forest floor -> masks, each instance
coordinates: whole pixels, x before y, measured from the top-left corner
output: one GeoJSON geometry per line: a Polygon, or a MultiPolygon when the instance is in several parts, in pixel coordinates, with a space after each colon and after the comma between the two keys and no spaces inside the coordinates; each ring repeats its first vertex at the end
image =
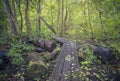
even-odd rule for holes
{"type": "MultiPolygon", "coordinates": [[[[40,53],[33,51],[29,52],[24,52],[22,56],[24,58],[25,62],[25,63],[20,65],[16,65],[12,64],[9,62],[5,64],[0,65],[0,81],[48,81],[48,79],[53,70],[55,64],[57,59],[57,57],[60,53],[60,51],[56,53],[55,58],[51,57],[51,52],[46,51],[44,52],[40,52],[40,53]]],[[[78,55],[80,66],[80,70],[79,74],[81,81],[119,81],[120,79],[120,55],[116,56],[119,57],[119,58],[111,64],[109,63],[104,64],[92,54],[90,54],[91,49],[85,49],[85,50],[81,52],[81,48],[77,49],[78,55]]],[[[1,49],[5,49],[5,51],[8,51],[4,45],[1,49]]],[[[87,46],[86,45],[86,43],[84,43],[82,44],[83,48],[87,46]]],[[[61,49],[58,44],[57,49],[59,48],[61,49]]],[[[90,45],[88,44],[87,44],[88,47],[90,45]]]]}

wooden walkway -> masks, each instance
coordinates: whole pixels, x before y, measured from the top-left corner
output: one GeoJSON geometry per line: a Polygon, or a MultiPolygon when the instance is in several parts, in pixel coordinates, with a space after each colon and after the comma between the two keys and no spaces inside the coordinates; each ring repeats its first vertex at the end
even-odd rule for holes
{"type": "Polygon", "coordinates": [[[49,79],[49,81],[80,81],[79,78],[79,63],[76,51],[76,45],[70,41],[64,39],[59,37],[55,37],[56,41],[57,39],[58,41],[63,43],[63,45],[60,55],[58,56],[56,64],[51,75],[49,79]]]}

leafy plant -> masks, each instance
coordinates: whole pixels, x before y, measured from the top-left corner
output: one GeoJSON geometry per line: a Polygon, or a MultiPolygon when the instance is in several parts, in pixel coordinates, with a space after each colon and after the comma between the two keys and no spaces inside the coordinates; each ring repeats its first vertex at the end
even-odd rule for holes
{"type": "Polygon", "coordinates": [[[36,77],[35,79],[34,77],[34,80],[39,81],[41,81],[41,78],[36,77]]]}
{"type": "Polygon", "coordinates": [[[93,52],[90,46],[88,45],[87,45],[83,46],[83,47],[79,49],[79,56],[85,59],[85,60],[80,63],[82,64],[88,65],[91,64],[95,59],[96,61],[96,56],[94,56],[93,52]]]}
{"type": "Polygon", "coordinates": [[[12,62],[10,63],[14,64],[18,64],[17,65],[25,63],[24,62],[24,60],[22,56],[22,52],[30,51],[34,49],[34,47],[26,44],[24,42],[18,41],[15,40],[11,45],[11,49],[10,49],[8,54],[11,58],[12,56],[12,62]]]}
{"type": "Polygon", "coordinates": [[[18,50],[18,48],[12,47],[11,48],[8,54],[11,58],[12,56],[12,62],[10,63],[15,64],[17,64],[18,65],[23,63],[24,61],[21,55],[21,50],[18,50]]]}

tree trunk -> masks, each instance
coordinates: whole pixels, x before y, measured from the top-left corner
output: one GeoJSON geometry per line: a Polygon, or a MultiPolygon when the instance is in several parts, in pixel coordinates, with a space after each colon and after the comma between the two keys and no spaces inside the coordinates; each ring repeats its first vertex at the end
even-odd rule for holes
{"type": "Polygon", "coordinates": [[[12,10],[13,16],[15,20],[15,23],[17,28],[15,29],[17,29],[17,33],[20,35],[21,35],[20,28],[18,22],[17,17],[16,13],[17,14],[15,2],[15,0],[12,0],[11,8],[12,10]]]}
{"type": "Polygon", "coordinates": [[[60,35],[63,36],[64,34],[64,0],[62,0],[62,8],[61,19],[62,19],[61,22],[61,30],[60,35]]]}
{"type": "Polygon", "coordinates": [[[18,34],[17,29],[17,25],[15,21],[14,16],[13,14],[9,3],[8,0],[5,0],[3,1],[6,12],[7,12],[10,24],[10,28],[13,35],[17,35],[18,34]]]}
{"type": "Polygon", "coordinates": [[[90,10],[89,6],[90,8],[89,4],[90,4],[88,0],[87,4],[88,8],[88,17],[90,30],[91,36],[92,41],[94,39],[92,27],[90,21],[91,20],[90,17],[91,19],[90,14],[90,10]]]}
{"type": "Polygon", "coordinates": [[[48,28],[55,34],[56,34],[56,32],[53,27],[48,24],[44,19],[44,18],[41,17],[41,19],[48,28]]]}
{"type": "Polygon", "coordinates": [[[85,10],[86,6],[86,0],[84,3],[84,11],[85,23],[86,24],[84,28],[84,33],[86,38],[87,34],[86,27],[88,23],[87,24],[86,12],[86,8],[85,10]]]}
{"type": "MultiPolygon", "coordinates": [[[[64,31],[67,31],[68,27],[68,15],[69,17],[68,10],[68,2],[66,0],[66,12],[64,20],[64,31]]],[[[66,34],[67,34],[67,32],[63,33],[66,34]]]]}
{"type": "Polygon", "coordinates": [[[41,7],[40,6],[41,0],[38,0],[38,29],[40,32],[41,23],[40,18],[41,8],[40,10],[41,7]]]}
{"type": "Polygon", "coordinates": [[[15,0],[16,4],[17,5],[20,16],[21,19],[20,24],[20,28],[19,28],[21,35],[22,33],[23,21],[23,15],[22,17],[21,7],[20,0],[15,0]]]}
{"type": "MultiPolygon", "coordinates": [[[[60,0],[57,0],[58,4],[58,9],[57,22],[57,32],[62,32],[58,30],[60,30],[60,0]]],[[[59,33],[59,34],[60,34],[61,33],[59,33]]]]}
{"type": "Polygon", "coordinates": [[[28,16],[29,4],[29,0],[25,0],[26,5],[25,10],[25,21],[27,34],[29,36],[31,30],[30,25],[29,16],[28,16]]]}
{"type": "Polygon", "coordinates": [[[102,34],[102,40],[104,38],[105,32],[103,26],[102,19],[102,15],[100,9],[98,9],[98,6],[96,1],[95,0],[96,8],[96,9],[99,13],[100,25],[102,32],[103,36],[102,34]]]}

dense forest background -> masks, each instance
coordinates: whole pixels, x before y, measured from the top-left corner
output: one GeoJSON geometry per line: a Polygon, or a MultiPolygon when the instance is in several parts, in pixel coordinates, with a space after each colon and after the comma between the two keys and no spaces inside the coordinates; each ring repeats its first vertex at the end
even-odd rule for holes
{"type": "Polygon", "coordinates": [[[119,0],[72,0],[62,0],[64,1],[56,0],[35,0],[37,1],[29,0],[10,0],[12,1],[5,0],[1,0],[0,5],[1,3],[0,11],[1,11],[0,15],[1,19],[0,23],[1,27],[1,33],[6,33],[12,36],[18,36],[29,35],[27,36],[32,37],[41,36],[48,37],[51,35],[55,34],[69,38],[70,37],[73,39],[80,39],[89,38],[95,41],[108,41],[109,45],[113,46],[114,47],[119,50],[119,42],[120,32],[119,28],[120,20],[119,22],[120,15],[120,11],[119,13],[120,8],[119,4],[120,4],[119,0]],[[7,11],[7,15],[6,13],[7,11]]]}
{"type": "MultiPolygon", "coordinates": [[[[0,0],[0,49],[7,51],[9,50],[9,53],[8,53],[10,57],[14,57],[16,58],[12,59],[12,64],[19,65],[24,63],[24,59],[22,55],[24,52],[33,50],[35,47],[31,45],[27,45],[24,41],[31,40],[40,39],[44,40],[45,39],[53,41],[53,37],[55,36],[59,36],[67,39],[70,40],[75,43],[83,41],[93,45],[93,46],[98,45],[104,46],[105,47],[110,48],[119,55],[120,53],[120,0],[0,0]]],[[[2,62],[0,59],[0,63],[2,62]]]]}

